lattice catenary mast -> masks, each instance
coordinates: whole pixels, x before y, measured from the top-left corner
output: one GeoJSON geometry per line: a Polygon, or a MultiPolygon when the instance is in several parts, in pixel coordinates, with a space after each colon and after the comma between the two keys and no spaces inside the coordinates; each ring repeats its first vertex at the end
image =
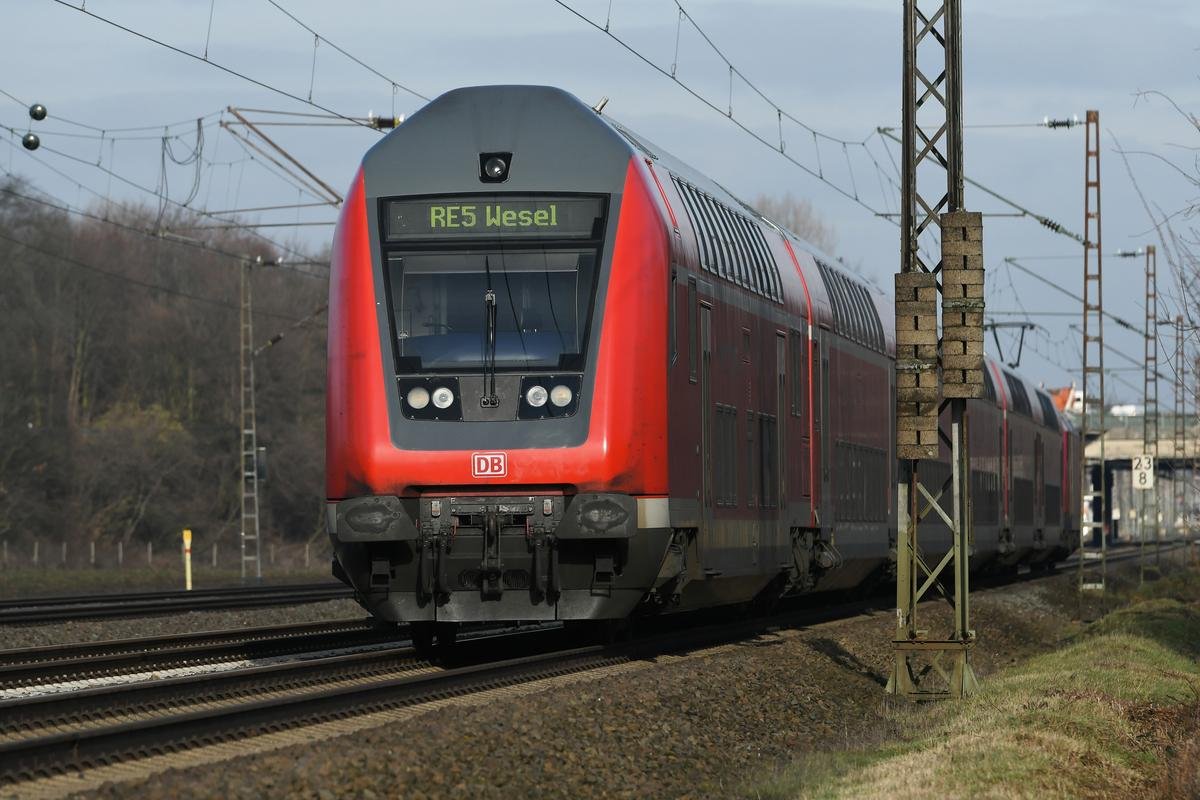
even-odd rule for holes
{"type": "Polygon", "coordinates": [[[242,261],[240,276],[240,380],[241,417],[240,482],[241,505],[240,566],[242,581],[247,578],[247,565],[252,562],[255,579],[261,580],[261,539],[260,534],[257,427],[255,397],[254,349],[252,307],[251,260],[242,261]]]}
{"type": "Polygon", "coordinates": [[[1085,197],[1084,201],[1082,378],[1081,441],[1085,449],[1090,436],[1097,437],[1098,457],[1084,457],[1082,483],[1084,506],[1081,524],[1081,543],[1078,565],[1078,586],[1080,593],[1095,591],[1103,592],[1106,586],[1108,518],[1105,500],[1105,392],[1101,230],[1100,135],[1098,110],[1087,110],[1086,115],[1085,138],[1085,197]],[[1098,544],[1089,543],[1092,538],[1098,538],[1098,544]]]}
{"type": "Polygon", "coordinates": [[[893,641],[894,663],[887,691],[906,697],[963,697],[977,686],[968,658],[976,638],[969,617],[969,553],[973,542],[966,399],[983,396],[983,297],[982,214],[963,211],[961,43],[961,0],[926,3],[904,0],[902,136],[901,270],[895,279],[896,316],[897,456],[903,462],[897,490],[897,625],[893,641]],[[918,601],[949,570],[954,578],[953,592],[944,592],[953,607],[953,632],[937,639],[917,625],[918,601]],[[934,565],[927,561],[918,541],[918,522],[932,511],[944,521],[952,533],[951,549],[934,565]],[[937,459],[941,440],[950,448],[951,479],[931,491],[921,481],[921,460],[937,459]],[[922,260],[918,238],[936,226],[941,231],[941,259],[935,264],[922,260]],[[949,404],[952,430],[948,439],[939,428],[940,411],[949,404]],[[942,336],[939,343],[937,327],[937,294],[942,296],[942,336]],[[932,76],[923,70],[921,64],[934,67],[932,76]]]}
{"type": "MultiPolygon", "coordinates": [[[[1159,436],[1158,376],[1158,316],[1156,258],[1155,245],[1148,245],[1145,249],[1145,313],[1143,454],[1151,454],[1156,465],[1159,436]]],[[[1149,572],[1158,570],[1158,544],[1160,536],[1159,512],[1160,507],[1158,490],[1151,476],[1150,487],[1139,494],[1141,509],[1139,529],[1140,549],[1139,579],[1144,582],[1149,572]],[[1154,566],[1147,564],[1147,526],[1156,543],[1154,566]]],[[[1134,490],[1141,488],[1135,485],[1134,490]]]]}

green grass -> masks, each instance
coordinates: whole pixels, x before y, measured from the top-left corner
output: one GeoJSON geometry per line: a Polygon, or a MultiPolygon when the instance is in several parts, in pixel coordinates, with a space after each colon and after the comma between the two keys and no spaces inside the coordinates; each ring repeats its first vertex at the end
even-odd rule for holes
{"type": "MultiPolygon", "coordinates": [[[[892,703],[881,726],[883,741],[851,752],[815,754],[795,764],[763,784],[747,787],[746,796],[766,798],[955,797],[1129,797],[1163,793],[1169,773],[1177,777],[1178,768],[1166,769],[1177,745],[1191,738],[1200,715],[1200,608],[1172,599],[1158,597],[1118,611],[1090,626],[1068,646],[988,677],[976,695],[961,703],[950,701],[918,708],[902,702],[892,703]]],[[[1194,745],[1187,762],[1195,761],[1194,745]]]]}

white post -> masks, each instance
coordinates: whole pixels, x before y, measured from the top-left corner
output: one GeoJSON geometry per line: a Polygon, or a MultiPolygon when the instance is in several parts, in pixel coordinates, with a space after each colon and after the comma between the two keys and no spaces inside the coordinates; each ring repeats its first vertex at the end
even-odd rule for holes
{"type": "Polygon", "coordinates": [[[192,591],[192,571],[191,567],[192,537],[192,531],[186,528],[183,532],[183,547],[185,578],[185,591],[192,591]]]}
{"type": "Polygon", "coordinates": [[[123,540],[119,540],[117,543],[117,561],[118,567],[123,567],[123,540]]]}
{"type": "Polygon", "coordinates": [[[147,540],[147,563],[149,567],[153,567],[153,557],[152,542],[147,540]]]}
{"type": "Polygon", "coordinates": [[[309,567],[309,550],[310,548],[307,542],[304,547],[304,565],[306,569],[309,567]]]}
{"type": "Polygon", "coordinates": [[[215,540],[212,544],[211,565],[213,569],[216,569],[218,562],[218,553],[217,544],[215,540]]]}
{"type": "Polygon", "coordinates": [[[33,546],[33,566],[38,566],[39,560],[39,550],[40,540],[36,539],[35,538],[33,546]]]}
{"type": "Polygon", "coordinates": [[[96,564],[96,544],[94,539],[90,543],[89,562],[90,566],[94,568],[96,564]]]}

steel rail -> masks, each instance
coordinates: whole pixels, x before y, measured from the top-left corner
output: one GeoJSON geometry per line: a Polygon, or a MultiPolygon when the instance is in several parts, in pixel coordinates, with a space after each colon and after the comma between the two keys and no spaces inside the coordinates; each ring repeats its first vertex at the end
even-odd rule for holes
{"type": "Polygon", "coordinates": [[[311,585],[260,587],[239,587],[235,589],[82,596],[78,597],[30,598],[16,600],[0,601],[0,624],[21,624],[171,613],[183,611],[252,608],[318,602],[353,598],[353,590],[341,584],[326,583],[311,585]]]}
{"type": "MultiPolygon", "coordinates": [[[[248,703],[156,714],[143,719],[101,724],[82,730],[57,731],[26,739],[0,742],[0,786],[10,786],[34,779],[220,742],[236,741],[273,732],[511,686],[552,677],[568,675],[746,639],[784,628],[810,626],[866,613],[887,613],[873,610],[869,600],[837,605],[820,605],[767,618],[669,632],[617,645],[594,645],[456,667],[429,674],[369,678],[364,682],[263,699],[253,692],[248,703]]],[[[260,687],[279,690],[279,685],[270,683],[270,675],[285,675],[289,668],[280,665],[225,675],[204,674],[190,681],[163,682],[166,692],[147,702],[162,703],[210,679],[234,687],[241,680],[268,680],[260,687]]],[[[349,661],[335,657],[313,666],[314,674],[353,662],[370,672],[374,653],[349,661]]],[[[154,698],[155,686],[122,688],[116,692],[130,698],[154,698]]],[[[377,656],[396,659],[403,669],[404,647],[377,656]]],[[[54,709],[59,700],[44,700],[43,709],[54,709]]],[[[1037,579],[1031,574],[1007,582],[1037,579]]]]}
{"type": "Polygon", "coordinates": [[[83,659],[96,660],[124,654],[138,654],[180,648],[201,648],[219,644],[274,639],[310,634],[333,633],[370,627],[372,623],[368,617],[326,621],[205,631],[87,642],[76,642],[0,650],[0,667],[15,664],[35,664],[53,661],[62,662],[83,659]]]}
{"type": "Polygon", "coordinates": [[[867,604],[858,602],[789,612],[770,619],[711,625],[702,628],[669,632],[616,645],[592,645],[446,669],[436,673],[383,678],[273,698],[255,699],[237,705],[153,715],[146,718],[70,731],[59,731],[21,740],[0,742],[0,786],[155,754],[171,752],[211,743],[234,741],[276,731],[481,692],[559,676],[563,676],[750,638],[797,622],[810,625],[865,612],[867,604]]]}
{"type": "Polygon", "coordinates": [[[14,657],[12,662],[0,665],[0,688],[12,688],[52,682],[58,683],[130,673],[197,666],[225,661],[257,659],[400,640],[408,638],[403,630],[374,627],[363,621],[295,626],[293,630],[264,628],[260,635],[232,632],[221,632],[192,636],[171,642],[171,637],[159,637],[143,650],[129,650],[128,645],[135,640],[118,640],[113,648],[106,648],[107,643],[97,643],[91,655],[79,655],[87,652],[87,646],[79,646],[64,658],[56,658],[56,648],[45,652],[46,658],[39,659],[36,652],[14,657]]]}
{"type": "Polygon", "coordinates": [[[417,657],[415,650],[407,641],[387,649],[334,655],[231,670],[120,684],[0,700],[0,737],[9,737],[31,729],[58,728],[82,725],[102,717],[138,715],[226,702],[267,692],[296,691],[319,684],[345,680],[359,680],[387,673],[404,672],[433,665],[417,657]]]}
{"type": "Polygon", "coordinates": [[[171,589],[142,591],[122,593],[102,593],[83,595],[65,595],[21,597],[0,599],[0,609],[19,607],[70,605],[116,601],[126,601],[168,599],[184,597],[237,596],[277,592],[281,590],[320,590],[344,587],[341,583],[329,581],[311,583],[213,587],[188,591],[171,589]]]}

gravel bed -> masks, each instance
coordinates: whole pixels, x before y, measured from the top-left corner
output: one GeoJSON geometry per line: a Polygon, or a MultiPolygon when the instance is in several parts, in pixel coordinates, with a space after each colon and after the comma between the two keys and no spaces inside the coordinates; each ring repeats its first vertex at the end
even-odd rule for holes
{"type": "Polygon", "coordinates": [[[351,600],[336,600],[290,606],[276,606],[253,609],[199,611],[186,613],[105,619],[89,619],[39,625],[0,625],[0,649],[28,647],[207,631],[365,617],[363,609],[351,600]]]}
{"type": "MultiPolygon", "coordinates": [[[[887,734],[879,729],[880,709],[889,701],[882,692],[890,662],[894,616],[884,613],[771,636],[708,654],[519,697],[499,697],[482,705],[449,707],[332,740],[238,758],[220,766],[170,770],[143,782],[107,785],[90,796],[156,798],[360,797],[453,798],[688,798],[737,796],[748,781],[758,781],[801,751],[837,749],[887,734]]],[[[1069,595],[1052,584],[1072,580],[1064,577],[973,594],[973,622],[982,635],[973,662],[980,676],[1051,646],[1076,628],[1059,597],[1069,595]]],[[[934,609],[922,606],[924,617],[935,631],[934,609]]]]}

